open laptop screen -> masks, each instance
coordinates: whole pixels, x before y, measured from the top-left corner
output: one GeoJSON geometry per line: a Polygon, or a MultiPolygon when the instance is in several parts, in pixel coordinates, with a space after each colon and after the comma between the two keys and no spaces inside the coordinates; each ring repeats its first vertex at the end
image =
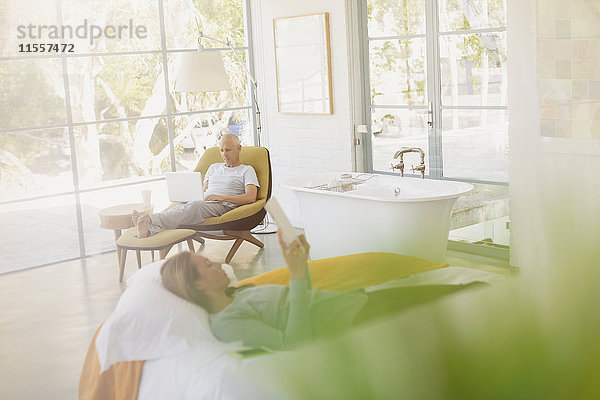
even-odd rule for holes
{"type": "Polygon", "coordinates": [[[169,200],[172,202],[185,202],[203,200],[204,197],[203,190],[202,174],[198,172],[166,172],[166,178],[169,200]]]}

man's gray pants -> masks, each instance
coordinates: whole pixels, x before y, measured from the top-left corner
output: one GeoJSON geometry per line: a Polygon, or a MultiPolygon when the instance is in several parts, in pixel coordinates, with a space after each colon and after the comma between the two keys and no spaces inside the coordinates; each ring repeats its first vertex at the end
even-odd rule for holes
{"type": "Polygon", "coordinates": [[[208,218],[220,216],[234,208],[233,206],[223,204],[220,202],[214,202],[195,201],[180,204],[164,212],[152,214],[150,218],[149,230],[151,235],[167,229],[175,229],[182,225],[193,225],[200,224],[208,218]]]}

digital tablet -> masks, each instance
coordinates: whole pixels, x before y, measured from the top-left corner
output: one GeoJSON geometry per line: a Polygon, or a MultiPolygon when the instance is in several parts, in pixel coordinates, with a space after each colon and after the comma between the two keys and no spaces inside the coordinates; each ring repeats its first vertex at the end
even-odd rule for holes
{"type": "Polygon", "coordinates": [[[289,246],[292,242],[299,238],[299,234],[292,225],[287,216],[276,199],[272,197],[265,203],[265,208],[269,213],[277,225],[278,229],[281,233],[283,241],[289,246]]]}
{"type": "MultiPolygon", "coordinates": [[[[299,238],[300,235],[292,225],[287,216],[276,199],[272,196],[265,205],[265,208],[269,213],[275,222],[281,235],[283,240],[288,246],[296,240],[304,247],[299,238]]],[[[310,290],[312,286],[310,275],[307,270],[306,276],[307,286],[310,290]]]]}

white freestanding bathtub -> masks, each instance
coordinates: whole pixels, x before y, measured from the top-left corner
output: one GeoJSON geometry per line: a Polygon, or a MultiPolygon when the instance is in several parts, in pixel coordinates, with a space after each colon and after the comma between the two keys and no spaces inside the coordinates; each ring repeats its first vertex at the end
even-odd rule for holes
{"type": "Polygon", "coordinates": [[[352,177],[342,179],[340,173],[327,173],[288,178],[281,186],[291,189],[297,196],[306,237],[311,246],[311,257],[315,259],[366,252],[388,252],[419,257],[430,261],[445,262],[451,212],[456,198],[473,190],[473,186],[467,183],[448,181],[357,173],[351,173],[352,177]]]}

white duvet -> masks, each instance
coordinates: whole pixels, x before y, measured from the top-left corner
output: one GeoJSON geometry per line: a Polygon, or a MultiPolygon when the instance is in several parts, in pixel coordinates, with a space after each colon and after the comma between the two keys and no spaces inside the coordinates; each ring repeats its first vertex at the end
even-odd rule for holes
{"type": "MultiPolygon", "coordinates": [[[[282,400],[286,398],[285,394],[272,392],[274,389],[257,382],[249,382],[244,379],[243,369],[260,367],[260,362],[267,362],[271,356],[263,356],[247,360],[239,360],[233,356],[231,345],[215,343],[209,346],[203,343],[191,349],[148,361],[144,364],[138,397],[139,400],[154,400],[203,399],[226,400],[241,399],[246,400],[255,399],[259,400],[273,399],[282,400]]],[[[395,287],[429,285],[436,284],[461,285],[477,282],[495,283],[503,278],[496,274],[460,267],[447,267],[410,276],[406,278],[391,281],[373,288],[368,288],[367,291],[395,287]]]]}
{"type": "Polygon", "coordinates": [[[223,379],[239,367],[240,361],[227,353],[216,351],[212,352],[205,349],[196,349],[183,353],[145,362],[142,372],[142,377],[138,394],[138,400],[182,400],[201,399],[220,400],[229,398],[223,391],[224,386],[223,379]]]}

